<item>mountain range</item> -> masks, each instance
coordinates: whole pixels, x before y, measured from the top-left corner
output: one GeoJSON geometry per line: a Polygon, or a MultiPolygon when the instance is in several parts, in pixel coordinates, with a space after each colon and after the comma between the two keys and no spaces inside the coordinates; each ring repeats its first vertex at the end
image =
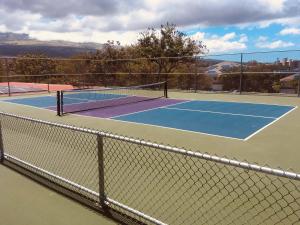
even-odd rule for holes
{"type": "Polygon", "coordinates": [[[103,44],[96,43],[92,42],[79,43],[59,40],[49,41],[43,41],[31,38],[30,38],[28,34],[23,34],[7,32],[5,33],[0,33],[0,56],[15,56],[27,53],[35,53],[44,54],[50,57],[69,57],[77,54],[89,52],[95,52],[103,47],[103,44]]]}

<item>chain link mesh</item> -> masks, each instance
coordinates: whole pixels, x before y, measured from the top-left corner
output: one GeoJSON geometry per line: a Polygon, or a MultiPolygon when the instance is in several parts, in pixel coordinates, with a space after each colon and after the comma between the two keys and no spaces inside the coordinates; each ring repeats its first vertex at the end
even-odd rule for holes
{"type": "Polygon", "coordinates": [[[173,224],[300,224],[300,175],[295,173],[283,171],[203,154],[118,136],[103,132],[77,128],[28,119],[0,113],[0,118],[2,129],[4,152],[6,159],[14,161],[39,174],[94,201],[99,202],[99,180],[104,183],[105,201],[109,207],[128,215],[144,223],[173,224]],[[98,144],[97,139],[100,135],[103,142],[103,159],[104,171],[104,177],[99,177],[98,144]],[[127,207],[121,207],[113,202],[117,202],[127,207]],[[126,209],[134,209],[140,213],[136,213],[126,209]]]}
{"type": "Polygon", "coordinates": [[[51,125],[18,118],[1,115],[1,122],[3,129],[4,154],[8,154],[15,163],[22,163],[13,159],[15,158],[27,163],[26,168],[50,179],[59,184],[97,201],[94,196],[87,193],[79,186],[85,187],[93,191],[98,191],[98,182],[97,142],[96,135],[91,134],[51,125]],[[57,176],[56,178],[44,172],[48,172],[57,176]],[[58,178],[63,178],[70,182],[64,182],[58,178]],[[71,182],[80,185],[75,187],[71,182]],[[37,168],[32,168],[31,164],[37,168]]]}

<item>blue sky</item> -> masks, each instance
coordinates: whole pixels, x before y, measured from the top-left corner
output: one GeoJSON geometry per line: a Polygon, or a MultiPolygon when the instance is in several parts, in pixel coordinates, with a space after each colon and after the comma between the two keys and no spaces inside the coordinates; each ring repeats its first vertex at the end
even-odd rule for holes
{"type": "Polygon", "coordinates": [[[63,40],[79,42],[94,42],[103,43],[109,40],[119,40],[123,45],[135,43],[140,33],[150,27],[158,28],[167,22],[176,24],[180,30],[187,33],[191,38],[204,43],[212,54],[222,53],[295,49],[300,49],[300,0],[209,0],[163,0],[100,0],[54,0],[48,1],[32,0],[28,1],[10,0],[0,0],[0,32],[7,32],[28,33],[30,37],[42,40],[63,40]]]}
{"type": "Polygon", "coordinates": [[[263,26],[261,25],[233,26],[231,25],[225,26],[213,26],[201,28],[182,29],[183,32],[192,37],[201,35],[200,36],[199,40],[203,40],[204,44],[208,44],[208,48],[212,54],[217,53],[232,53],[247,52],[266,51],[287,50],[291,50],[300,49],[300,44],[299,40],[300,36],[300,29],[296,28],[290,28],[290,27],[275,23],[274,23],[263,26]],[[219,45],[226,45],[227,42],[230,46],[224,47],[224,51],[220,49],[219,45]],[[218,46],[216,44],[217,40],[221,40],[218,46]]]}

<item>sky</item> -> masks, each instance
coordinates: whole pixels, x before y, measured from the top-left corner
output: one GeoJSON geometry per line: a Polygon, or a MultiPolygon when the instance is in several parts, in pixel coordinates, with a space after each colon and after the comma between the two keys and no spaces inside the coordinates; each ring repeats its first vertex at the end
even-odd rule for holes
{"type": "Polygon", "coordinates": [[[135,43],[140,33],[150,27],[158,27],[167,22],[176,24],[179,30],[185,33],[193,39],[204,43],[212,54],[223,53],[293,49],[300,49],[300,0],[138,0],[28,0],[0,0],[0,32],[7,32],[28,33],[30,37],[42,40],[63,40],[79,42],[93,42],[104,43],[108,40],[120,41],[124,45],[135,43]]]}

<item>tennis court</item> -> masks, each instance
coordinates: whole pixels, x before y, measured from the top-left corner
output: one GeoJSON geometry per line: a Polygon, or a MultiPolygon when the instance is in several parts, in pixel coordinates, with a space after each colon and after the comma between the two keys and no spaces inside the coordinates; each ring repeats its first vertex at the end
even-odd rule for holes
{"type": "Polygon", "coordinates": [[[23,86],[18,86],[12,85],[8,87],[7,84],[7,83],[3,84],[0,84],[0,94],[17,93],[22,93],[33,92],[37,92],[44,91],[44,89],[43,88],[33,87],[24,86],[22,87],[23,86]]]}
{"type": "Polygon", "coordinates": [[[275,169],[270,176],[259,172],[265,168],[294,168],[295,173],[299,171],[299,152],[297,147],[299,142],[299,99],[282,97],[234,95],[215,95],[169,92],[169,98],[164,98],[163,89],[126,90],[82,90],[64,91],[60,102],[55,94],[4,98],[0,102],[1,110],[48,121],[50,124],[2,115],[4,131],[4,145],[8,159],[17,163],[19,159],[24,161],[28,167],[33,164],[36,172],[38,166],[47,177],[54,173],[56,177],[62,177],[67,181],[66,188],[72,188],[71,184],[75,183],[74,189],[82,193],[87,189],[87,197],[97,200],[99,185],[97,153],[97,143],[103,143],[105,172],[105,190],[109,200],[114,200],[169,224],[195,224],[201,217],[203,224],[239,224],[241,216],[246,217],[245,224],[249,223],[258,224],[262,221],[278,221],[288,224],[299,219],[295,214],[283,213],[282,218],[277,215],[283,205],[289,204],[288,210],[298,213],[298,188],[296,180],[274,177],[275,169]],[[76,130],[55,123],[72,124],[139,138],[136,142],[129,138],[114,136],[106,132],[102,142],[98,140],[94,132],[88,133],[88,129],[76,130]],[[210,155],[226,156],[226,158],[255,162],[263,167],[252,166],[255,170],[250,170],[247,163],[234,166],[238,161],[233,160],[229,166],[223,158],[210,156],[212,160],[207,160],[208,155],[200,152],[206,152],[210,155]],[[157,144],[149,145],[141,138],[150,139],[157,143],[170,143],[174,146],[183,146],[187,149],[195,149],[195,151],[183,152],[166,146],[163,152],[157,144]],[[57,116],[58,101],[62,105],[61,112],[63,116],[57,116]],[[272,206],[264,205],[264,201],[273,201],[272,206]],[[224,220],[223,213],[230,215],[224,220]],[[16,142],[16,137],[22,142],[16,142]]]}
{"type": "MultiPolygon", "coordinates": [[[[144,86],[143,89],[136,87],[132,89],[122,88],[95,90],[71,90],[63,92],[60,105],[61,105],[62,114],[74,113],[78,115],[120,121],[128,123],[142,124],[150,126],[155,126],[163,128],[179,130],[226,138],[242,140],[247,140],[259,132],[268,127],[294,110],[297,106],[270,104],[239,102],[210,101],[204,100],[190,100],[166,98],[164,89],[155,89],[151,86],[144,86]]],[[[51,110],[57,110],[57,104],[58,100],[56,96],[41,96],[39,97],[8,99],[7,102],[48,109],[51,110]]],[[[163,83],[158,84],[163,86],[163,83]]]]}
{"type": "Polygon", "coordinates": [[[71,85],[52,84],[42,83],[38,83],[18,82],[0,82],[0,95],[15,94],[19,93],[24,94],[34,92],[39,92],[52,91],[64,89],[71,89],[75,88],[71,85]]]}

